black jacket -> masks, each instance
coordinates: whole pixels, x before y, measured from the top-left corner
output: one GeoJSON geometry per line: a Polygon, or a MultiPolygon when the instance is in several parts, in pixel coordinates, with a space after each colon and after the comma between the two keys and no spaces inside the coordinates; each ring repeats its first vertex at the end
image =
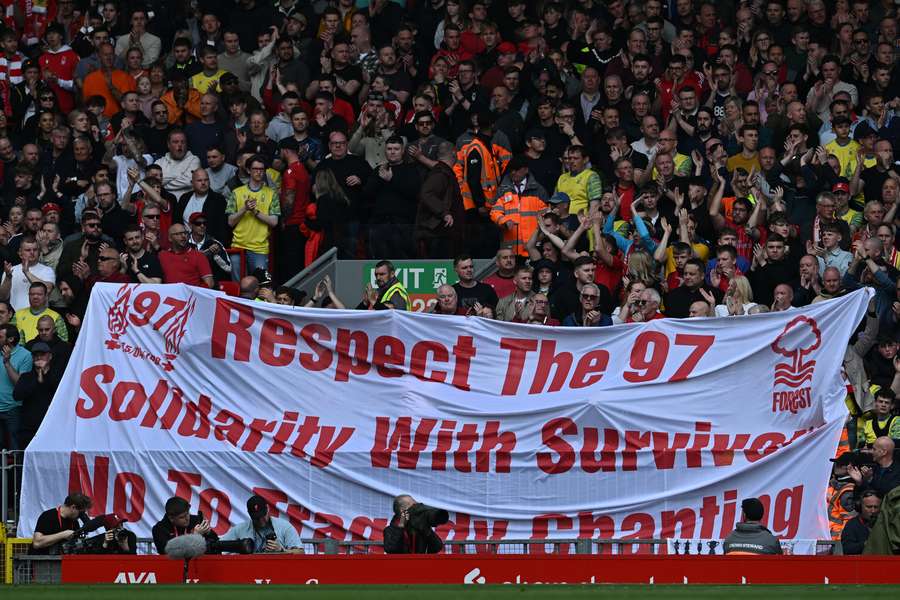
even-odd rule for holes
{"type": "MultiPolygon", "coordinates": [[[[172,539],[179,536],[190,534],[195,527],[203,521],[202,517],[199,514],[195,515],[190,515],[189,525],[185,528],[181,528],[177,527],[170,522],[166,515],[157,523],[152,527],[152,538],[159,554],[166,554],[165,549],[168,542],[172,539]]],[[[207,542],[219,540],[217,534],[210,530],[205,536],[207,542]]]]}
{"type": "MultiPolygon", "coordinates": [[[[204,202],[202,211],[207,222],[207,236],[230,243],[231,238],[226,215],[226,200],[223,195],[210,190],[204,202]]],[[[183,223],[185,219],[184,213],[188,203],[193,195],[193,191],[189,191],[180,196],[174,206],[172,218],[172,223],[183,223]]]]}
{"type": "Polygon", "coordinates": [[[722,302],[723,294],[720,289],[705,285],[700,288],[691,289],[683,285],[668,292],[665,297],[665,316],[673,318],[688,318],[691,304],[696,301],[705,300],[701,292],[701,288],[703,289],[712,294],[718,304],[722,302]]]}
{"type": "Polygon", "coordinates": [[[867,540],[871,531],[870,527],[864,523],[860,516],[856,516],[845,523],[841,536],[842,550],[844,555],[861,555],[867,540]]]}
{"type": "Polygon", "coordinates": [[[443,548],[443,542],[432,529],[420,532],[396,526],[393,519],[391,524],[384,529],[383,541],[385,553],[390,554],[412,554],[439,553],[443,548]]]}

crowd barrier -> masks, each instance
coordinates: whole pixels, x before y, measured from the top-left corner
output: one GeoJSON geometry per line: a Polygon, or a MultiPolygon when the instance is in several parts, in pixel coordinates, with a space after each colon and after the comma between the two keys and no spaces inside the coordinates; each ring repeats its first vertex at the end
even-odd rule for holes
{"type": "Polygon", "coordinates": [[[189,561],[186,570],[183,561],[160,556],[111,556],[15,557],[15,583],[136,584],[220,583],[225,584],[340,584],[344,585],[491,584],[529,585],[534,584],[713,584],[717,585],[790,584],[819,585],[900,584],[900,572],[893,557],[783,556],[670,556],[648,555],[618,556],[556,555],[355,555],[351,556],[305,555],[205,556],[189,561]]]}

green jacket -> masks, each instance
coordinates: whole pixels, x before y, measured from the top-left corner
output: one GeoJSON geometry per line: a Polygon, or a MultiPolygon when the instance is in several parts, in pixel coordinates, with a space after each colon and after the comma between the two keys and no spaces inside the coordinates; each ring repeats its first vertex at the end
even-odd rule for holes
{"type": "Polygon", "coordinates": [[[881,510],[872,529],[863,551],[864,555],[895,555],[900,554],[900,486],[890,491],[882,501],[881,510]]]}

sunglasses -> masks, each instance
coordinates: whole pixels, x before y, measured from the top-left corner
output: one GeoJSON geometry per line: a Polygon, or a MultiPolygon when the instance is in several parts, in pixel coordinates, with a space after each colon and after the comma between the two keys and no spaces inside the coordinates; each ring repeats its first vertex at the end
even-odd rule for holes
{"type": "Polygon", "coordinates": [[[157,214],[146,214],[142,216],[145,219],[159,219],[161,215],[157,214]]]}
{"type": "Polygon", "coordinates": [[[582,294],[579,296],[583,299],[586,299],[591,300],[596,299],[600,296],[592,294],[591,294],[582,294]]]}
{"type": "Polygon", "coordinates": [[[206,226],[207,222],[205,221],[196,221],[192,224],[199,226],[206,226]]]}

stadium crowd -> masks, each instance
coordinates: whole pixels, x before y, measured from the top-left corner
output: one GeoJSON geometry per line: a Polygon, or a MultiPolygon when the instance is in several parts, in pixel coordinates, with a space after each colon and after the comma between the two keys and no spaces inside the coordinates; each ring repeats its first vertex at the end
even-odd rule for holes
{"type": "MultiPolygon", "coordinates": [[[[897,6],[892,0],[783,0],[773,1],[549,0],[531,5],[522,0],[332,0],[147,1],[5,0],[0,45],[0,255],[5,269],[0,286],[0,447],[22,448],[32,439],[58,382],[96,282],[177,282],[239,290],[240,295],[288,304],[344,307],[326,280],[307,299],[282,284],[331,246],[341,258],[453,258],[459,283],[438,288],[434,312],[550,325],[603,326],[665,318],[735,316],[802,307],[869,285],[877,292],[844,360],[851,387],[846,449],[864,448],[836,461],[830,508],[837,533],[900,482],[893,469],[893,439],[900,439],[898,329],[900,302],[898,220],[900,117],[897,6]],[[482,282],[474,279],[473,258],[495,257],[497,271],[482,282]]],[[[359,307],[409,309],[409,299],[390,262],[382,259],[359,307]]]]}

